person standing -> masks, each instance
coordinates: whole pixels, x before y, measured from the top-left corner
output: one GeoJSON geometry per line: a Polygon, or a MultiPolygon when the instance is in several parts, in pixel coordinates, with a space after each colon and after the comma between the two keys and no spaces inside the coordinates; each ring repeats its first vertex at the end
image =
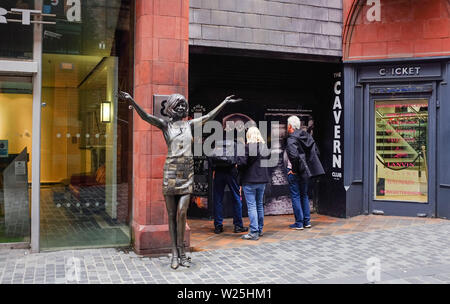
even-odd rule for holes
{"type": "Polygon", "coordinates": [[[284,155],[284,161],[286,168],[291,196],[294,215],[295,219],[295,223],[288,226],[292,229],[301,230],[305,228],[311,228],[310,208],[308,194],[308,188],[309,178],[324,174],[324,170],[319,159],[319,153],[315,141],[309,133],[301,129],[301,124],[300,119],[296,116],[289,116],[287,126],[288,136],[286,148],[284,155]]]}
{"type": "Polygon", "coordinates": [[[242,203],[240,195],[240,188],[238,182],[238,173],[236,161],[236,142],[229,140],[225,140],[216,142],[217,148],[221,150],[219,154],[223,156],[213,156],[209,158],[213,172],[213,189],[214,211],[214,231],[217,235],[223,232],[223,203],[225,186],[228,185],[234,206],[233,211],[233,217],[234,233],[248,232],[248,227],[244,227],[242,219],[242,203]],[[232,150],[232,154],[228,152],[232,150]]]}
{"type": "Polygon", "coordinates": [[[248,215],[250,222],[250,232],[242,236],[242,239],[249,240],[257,240],[263,235],[264,217],[263,198],[266,185],[270,180],[267,166],[262,162],[270,156],[269,151],[259,130],[255,127],[250,127],[248,130],[246,135],[247,143],[245,147],[245,156],[238,156],[238,165],[241,172],[241,179],[242,189],[247,203],[248,215]]]}

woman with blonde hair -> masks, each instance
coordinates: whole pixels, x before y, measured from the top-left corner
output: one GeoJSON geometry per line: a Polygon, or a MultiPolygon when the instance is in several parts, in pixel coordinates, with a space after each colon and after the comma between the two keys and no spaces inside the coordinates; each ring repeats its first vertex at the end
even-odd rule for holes
{"type": "Polygon", "coordinates": [[[247,203],[248,215],[250,222],[250,231],[241,237],[244,239],[249,240],[258,240],[263,234],[264,217],[263,198],[266,185],[269,181],[269,175],[267,166],[265,166],[267,162],[263,162],[263,160],[269,158],[270,153],[266,145],[265,141],[257,127],[250,127],[248,130],[246,135],[247,143],[245,147],[245,155],[238,157],[238,163],[241,175],[241,182],[244,195],[247,203]]]}

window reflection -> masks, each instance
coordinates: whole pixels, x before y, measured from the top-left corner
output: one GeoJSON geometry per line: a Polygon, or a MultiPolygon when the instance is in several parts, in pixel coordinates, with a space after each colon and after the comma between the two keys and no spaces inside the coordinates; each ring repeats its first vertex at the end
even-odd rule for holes
{"type": "Polygon", "coordinates": [[[56,5],[52,5],[52,1],[44,1],[44,12],[56,14],[56,24],[44,26],[43,45],[43,100],[48,106],[42,111],[41,216],[41,249],[75,247],[124,246],[130,243],[130,179],[128,173],[130,169],[130,159],[129,155],[131,130],[128,107],[118,101],[116,94],[119,88],[132,91],[133,33],[131,18],[133,2],[129,0],[105,0],[91,1],[83,0],[78,7],[66,5],[61,1],[56,5]],[[109,121],[102,120],[102,105],[108,101],[109,121]]]}
{"type": "Polygon", "coordinates": [[[402,201],[427,202],[428,182],[427,151],[428,134],[427,130],[428,124],[428,101],[424,99],[404,99],[400,100],[375,100],[375,115],[376,129],[375,144],[376,148],[375,171],[375,199],[380,200],[402,201]]]}
{"type": "Polygon", "coordinates": [[[32,105],[33,99],[32,90],[31,77],[21,76],[4,76],[0,75],[0,243],[6,243],[29,242],[30,238],[31,166],[32,131],[32,105]]]}
{"type": "MultiPolygon", "coordinates": [[[[0,23],[0,36],[3,42],[8,42],[6,43],[0,43],[0,58],[15,59],[33,59],[33,25],[24,25],[19,22],[13,22],[8,20],[12,19],[21,20],[21,15],[8,13],[5,17],[7,19],[7,23],[0,23]]],[[[34,0],[2,0],[0,3],[0,7],[11,13],[11,8],[24,9],[34,9],[34,0]]]]}

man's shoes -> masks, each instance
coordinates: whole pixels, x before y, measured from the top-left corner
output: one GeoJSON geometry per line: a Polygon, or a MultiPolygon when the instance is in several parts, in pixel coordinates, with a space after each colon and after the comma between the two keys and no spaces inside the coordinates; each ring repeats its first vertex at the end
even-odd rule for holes
{"type": "Polygon", "coordinates": [[[262,237],[264,233],[262,231],[260,232],[259,233],[259,237],[262,237]]]}
{"type": "Polygon", "coordinates": [[[217,225],[219,226],[215,226],[214,232],[215,234],[219,234],[223,232],[224,230],[222,225],[217,225]]]}
{"type": "Polygon", "coordinates": [[[255,234],[250,233],[243,235],[241,238],[245,240],[255,240],[255,241],[259,239],[259,238],[258,234],[255,234]]]}
{"type": "Polygon", "coordinates": [[[307,224],[306,225],[305,223],[304,228],[310,228],[313,226],[309,223],[307,224]]]}
{"type": "Polygon", "coordinates": [[[248,227],[246,227],[234,226],[234,233],[239,233],[246,232],[248,231],[248,227]]]}
{"type": "Polygon", "coordinates": [[[293,224],[289,225],[289,228],[297,230],[302,230],[304,229],[303,226],[301,226],[295,223],[296,224],[293,224]]]}

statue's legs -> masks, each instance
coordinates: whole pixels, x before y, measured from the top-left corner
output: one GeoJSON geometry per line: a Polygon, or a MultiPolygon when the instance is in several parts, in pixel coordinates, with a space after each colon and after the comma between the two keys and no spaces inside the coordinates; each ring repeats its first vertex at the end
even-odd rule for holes
{"type": "Polygon", "coordinates": [[[177,198],[173,195],[165,195],[164,197],[166,202],[166,206],[168,215],[168,223],[170,236],[171,240],[172,254],[171,267],[174,269],[178,268],[179,264],[179,257],[177,247],[177,204],[178,206],[177,198]]]}
{"type": "Polygon", "coordinates": [[[180,265],[188,267],[190,266],[189,260],[186,256],[185,251],[184,240],[186,227],[187,211],[189,206],[190,200],[190,195],[189,194],[185,195],[182,195],[179,200],[177,211],[177,244],[180,260],[180,265]]]}

